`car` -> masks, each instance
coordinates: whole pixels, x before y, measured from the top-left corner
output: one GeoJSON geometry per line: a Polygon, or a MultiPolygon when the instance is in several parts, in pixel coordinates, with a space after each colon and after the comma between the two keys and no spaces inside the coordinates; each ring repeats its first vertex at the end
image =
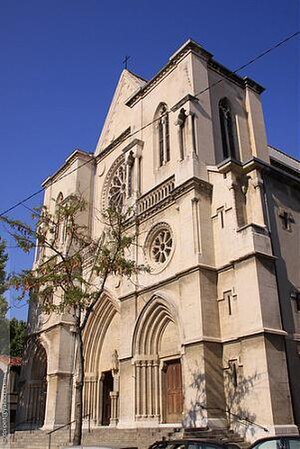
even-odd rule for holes
{"type": "Polygon", "coordinates": [[[276,436],[268,437],[257,440],[253,443],[252,443],[248,449],[300,449],[300,436],[286,435],[280,435],[276,436]]]}
{"type": "Polygon", "coordinates": [[[241,449],[238,445],[234,443],[226,442],[216,440],[202,439],[182,439],[180,440],[166,440],[158,441],[151,445],[148,449],[241,449]]]}
{"type": "Polygon", "coordinates": [[[90,446],[90,445],[71,446],[67,446],[62,448],[63,449],[138,449],[137,447],[125,446],[127,445],[122,446],[110,445],[105,445],[106,444],[102,445],[95,446],[95,445],[90,446]]]}

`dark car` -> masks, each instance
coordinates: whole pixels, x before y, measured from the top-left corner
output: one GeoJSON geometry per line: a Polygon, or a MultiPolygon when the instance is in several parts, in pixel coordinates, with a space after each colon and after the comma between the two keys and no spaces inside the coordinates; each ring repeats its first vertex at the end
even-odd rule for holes
{"type": "MultiPolygon", "coordinates": [[[[185,439],[183,440],[168,440],[160,441],[156,442],[149,447],[149,449],[241,449],[237,444],[214,440],[200,439],[185,439]]],[[[290,448],[293,449],[295,448],[290,448]]]]}
{"type": "Polygon", "coordinates": [[[248,449],[300,449],[300,436],[294,436],[290,435],[282,436],[278,435],[278,436],[269,437],[260,439],[254,442],[248,449]]]}

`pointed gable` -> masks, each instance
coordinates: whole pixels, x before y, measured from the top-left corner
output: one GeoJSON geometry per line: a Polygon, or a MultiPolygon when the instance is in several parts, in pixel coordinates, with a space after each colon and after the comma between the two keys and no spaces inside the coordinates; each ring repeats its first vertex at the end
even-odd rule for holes
{"type": "Polygon", "coordinates": [[[107,115],[105,121],[95,152],[95,157],[130,126],[130,117],[131,109],[125,104],[129,97],[139,89],[146,84],[146,81],[126,69],[125,68],[122,72],[118,83],[107,115]]]}

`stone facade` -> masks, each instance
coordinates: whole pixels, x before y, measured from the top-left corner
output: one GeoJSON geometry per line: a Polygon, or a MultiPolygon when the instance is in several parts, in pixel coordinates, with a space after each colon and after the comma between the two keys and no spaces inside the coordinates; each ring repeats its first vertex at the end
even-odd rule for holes
{"type": "MultiPolygon", "coordinates": [[[[104,208],[111,200],[135,208],[136,219],[127,232],[135,233],[138,244],[135,255],[136,261],[151,266],[151,272],[137,275],[132,281],[110,278],[104,295],[88,324],[84,337],[86,358],[85,387],[85,413],[91,414],[92,426],[116,426],[120,429],[175,427],[231,427],[250,440],[264,433],[263,426],[271,433],[296,432],[300,421],[299,387],[300,365],[299,356],[300,326],[299,271],[297,267],[299,251],[299,193],[298,162],[267,145],[260,95],[264,89],[252,80],[240,78],[216,62],[209,53],[193,41],[187,41],[169,60],[166,65],[149,83],[127,70],[122,72],[94,155],[77,149],[56,173],[45,181],[45,204],[53,209],[57,200],[79,192],[86,198],[90,209],[81,217],[93,235],[100,235],[103,226],[95,218],[95,210],[104,208]]],[[[75,345],[71,319],[66,315],[43,316],[31,307],[29,318],[33,336],[22,375],[23,387],[19,415],[20,423],[37,415],[37,422],[45,428],[52,428],[72,420],[75,345]],[[46,399],[37,403],[39,395],[46,399]]]]}

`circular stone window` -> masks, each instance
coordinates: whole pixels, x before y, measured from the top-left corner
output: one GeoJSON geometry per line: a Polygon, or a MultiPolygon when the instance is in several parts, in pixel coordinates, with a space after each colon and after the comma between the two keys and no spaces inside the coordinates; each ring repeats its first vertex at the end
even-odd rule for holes
{"type": "Polygon", "coordinates": [[[106,177],[102,194],[102,204],[104,209],[110,206],[114,206],[120,210],[122,210],[126,197],[126,168],[124,155],[121,155],[113,164],[108,172],[106,177]]]}
{"type": "Polygon", "coordinates": [[[110,185],[108,189],[108,204],[116,207],[122,209],[125,200],[126,194],[126,170],[124,162],[117,169],[112,177],[110,185]]]}
{"type": "Polygon", "coordinates": [[[145,249],[146,257],[147,261],[151,268],[151,270],[156,272],[164,269],[170,260],[172,256],[174,249],[174,238],[170,226],[166,223],[159,223],[151,230],[147,237],[145,244],[145,249]]]}

